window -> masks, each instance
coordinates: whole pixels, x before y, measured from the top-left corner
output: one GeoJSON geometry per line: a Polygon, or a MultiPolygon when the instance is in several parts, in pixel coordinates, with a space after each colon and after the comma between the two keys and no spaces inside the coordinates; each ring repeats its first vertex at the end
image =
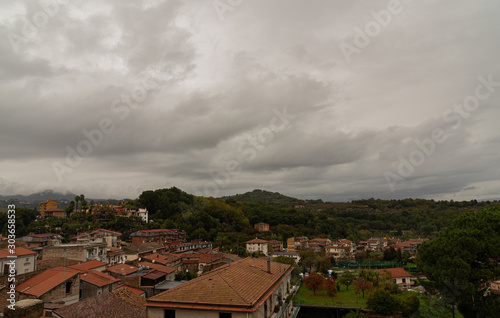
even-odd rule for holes
{"type": "Polygon", "coordinates": [[[175,318],[175,310],[165,309],[164,312],[164,318],[175,318]]]}
{"type": "Polygon", "coordinates": [[[219,313],[219,318],[232,318],[232,314],[230,313],[219,313]]]}
{"type": "Polygon", "coordinates": [[[402,280],[403,283],[406,283],[406,279],[404,277],[402,280]]]}
{"type": "Polygon", "coordinates": [[[109,287],[109,292],[112,292],[113,288],[112,284],[110,284],[109,287]]]}
{"type": "Polygon", "coordinates": [[[66,294],[69,294],[71,291],[71,282],[66,282],[66,287],[65,285],[66,289],[66,294]]]}

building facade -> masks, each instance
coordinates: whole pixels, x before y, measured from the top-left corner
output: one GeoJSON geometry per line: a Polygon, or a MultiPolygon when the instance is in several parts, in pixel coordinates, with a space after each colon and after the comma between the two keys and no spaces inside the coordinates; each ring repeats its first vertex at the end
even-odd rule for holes
{"type": "MultiPolygon", "coordinates": [[[[269,261],[264,259],[246,258],[219,268],[181,285],[149,298],[146,304],[147,310],[147,318],[179,318],[192,317],[215,318],[267,318],[272,316],[284,303],[291,290],[291,273],[293,268],[289,265],[269,261]]],[[[287,310],[285,318],[289,315],[287,310]]]]}

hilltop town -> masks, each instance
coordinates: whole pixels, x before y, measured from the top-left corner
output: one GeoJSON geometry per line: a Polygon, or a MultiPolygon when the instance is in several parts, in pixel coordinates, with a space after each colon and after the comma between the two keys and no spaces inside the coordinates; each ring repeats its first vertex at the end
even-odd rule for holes
{"type": "MultiPolygon", "coordinates": [[[[114,204],[88,201],[81,195],[61,209],[57,200],[44,200],[34,209],[19,208],[16,212],[17,234],[12,249],[6,226],[2,229],[0,259],[0,308],[8,318],[14,303],[18,311],[35,312],[46,317],[237,317],[243,314],[249,317],[325,317],[336,312],[337,317],[352,315],[359,317],[409,317],[433,308],[440,310],[443,318],[454,314],[461,300],[439,298],[447,293],[437,284],[451,281],[437,276],[432,261],[435,246],[459,225],[459,219],[489,211],[488,217],[499,217],[498,202],[437,202],[425,200],[364,200],[348,203],[326,203],[319,200],[300,200],[259,190],[243,195],[218,199],[192,196],[176,188],[143,192],[136,200],[124,200],[114,204]],[[322,309],[315,305],[329,305],[322,309]]],[[[489,296],[500,293],[500,276],[491,276],[478,281],[478,288],[489,296]]],[[[498,263],[498,255],[490,254],[483,257],[498,263]]]]}

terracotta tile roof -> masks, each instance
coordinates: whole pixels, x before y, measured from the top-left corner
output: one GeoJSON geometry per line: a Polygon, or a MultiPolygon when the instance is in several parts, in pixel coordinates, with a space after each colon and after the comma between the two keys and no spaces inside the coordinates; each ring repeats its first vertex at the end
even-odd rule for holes
{"type": "Polygon", "coordinates": [[[145,305],[146,299],[135,293],[127,288],[119,288],[113,292],[86,299],[71,305],[60,308],[53,311],[59,316],[65,318],[87,318],[91,317],[96,318],[146,318],[146,312],[145,305]]]}
{"type": "Polygon", "coordinates": [[[68,266],[69,268],[81,271],[86,271],[94,269],[100,267],[109,265],[107,263],[96,260],[93,260],[85,262],[75,265],[68,266]]]}
{"type": "Polygon", "coordinates": [[[410,242],[421,243],[422,243],[428,240],[429,239],[409,239],[410,242]]]}
{"type": "Polygon", "coordinates": [[[138,295],[143,296],[141,295],[146,294],[146,291],[133,287],[127,285],[123,285],[118,288],[118,289],[123,288],[125,288],[138,295]]]}
{"type": "Polygon", "coordinates": [[[221,267],[190,281],[148,299],[147,306],[154,306],[174,308],[187,308],[214,309],[251,312],[257,310],[262,300],[267,298],[291,272],[293,268],[289,265],[271,262],[271,273],[267,273],[267,259],[246,258],[221,267]]]}
{"type": "Polygon", "coordinates": [[[152,254],[145,256],[142,258],[157,262],[161,264],[166,264],[171,263],[177,261],[181,259],[181,255],[171,254],[152,254]]]}
{"type": "Polygon", "coordinates": [[[117,274],[125,276],[126,275],[139,271],[139,268],[138,268],[134,266],[123,264],[118,264],[107,268],[106,271],[117,274]]]}
{"type": "Polygon", "coordinates": [[[39,297],[62,283],[71,278],[75,276],[80,274],[80,272],[68,268],[60,267],[47,270],[40,274],[24,282],[16,287],[16,291],[28,294],[39,297]]]}
{"type": "Polygon", "coordinates": [[[21,247],[17,247],[14,249],[15,253],[13,254],[11,254],[9,249],[1,249],[0,252],[0,259],[3,259],[8,257],[9,256],[22,256],[37,255],[37,253],[28,249],[21,247]]]}
{"type": "Polygon", "coordinates": [[[120,280],[113,277],[107,274],[97,271],[86,271],[81,274],[80,277],[81,280],[99,287],[107,286],[108,285],[119,282],[120,280]]]}
{"type": "Polygon", "coordinates": [[[142,267],[148,267],[164,273],[169,274],[176,271],[176,269],[171,267],[165,266],[164,265],[147,262],[141,262],[136,265],[138,265],[142,267]]]}
{"type": "Polygon", "coordinates": [[[43,233],[41,234],[32,234],[28,235],[28,236],[40,238],[48,237],[59,236],[58,234],[48,233],[43,233]]]}
{"type": "Polygon", "coordinates": [[[70,266],[79,264],[80,262],[76,260],[67,259],[63,258],[55,258],[57,259],[41,260],[37,260],[37,270],[45,270],[58,267],[68,267],[70,266]]]}
{"type": "Polygon", "coordinates": [[[117,235],[120,235],[118,236],[122,235],[122,233],[109,230],[100,228],[98,228],[93,231],[102,231],[117,235]]]}
{"type": "Polygon", "coordinates": [[[140,253],[147,252],[154,250],[164,250],[167,248],[161,244],[152,242],[147,242],[149,243],[145,243],[138,245],[131,245],[124,248],[125,249],[132,252],[136,253],[140,253]]]}
{"type": "Polygon", "coordinates": [[[256,239],[251,240],[244,243],[251,244],[263,244],[268,243],[268,241],[256,238],[256,239]]]}
{"type": "Polygon", "coordinates": [[[53,208],[49,209],[46,209],[45,212],[64,212],[64,210],[57,208],[53,208]]]}
{"type": "Polygon", "coordinates": [[[269,241],[268,242],[268,243],[275,244],[282,244],[282,242],[278,240],[271,240],[269,241]]]}
{"type": "Polygon", "coordinates": [[[110,256],[118,255],[121,254],[125,254],[125,253],[122,249],[116,248],[114,248],[108,247],[107,255],[110,256]]]}
{"type": "Polygon", "coordinates": [[[181,254],[179,255],[184,263],[186,260],[197,260],[197,262],[202,263],[208,263],[221,259],[225,259],[225,257],[223,253],[202,254],[198,254],[191,253],[187,254],[181,254]]]}
{"type": "Polygon", "coordinates": [[[388,272],[390,273],[392,278],[398,278],[409,277],[413,277],[413,275],[407,272],[402,268],[389,268],[385,269],[375,269],[381,273],[388,272]]]}
{"type": "Polygon", "coordinates": [[[144,278],[148,279],[155,280],[161,277],[164,277],[166,273],[162,272],[155,270],[154,270],[142,276],[144,278]]]}

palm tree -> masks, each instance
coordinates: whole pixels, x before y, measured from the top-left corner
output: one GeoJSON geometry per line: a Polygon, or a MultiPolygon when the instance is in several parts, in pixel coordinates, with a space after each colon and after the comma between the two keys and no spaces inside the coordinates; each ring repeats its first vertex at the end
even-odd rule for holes
{"type": "Polygon", "coordinates": [[[74,200],[75,202],[75,211],[78,212],[78,203],[80,200],[80,196],[75,196],[74,200]]]}
{"type": "Polygon", "coordinates": [[[85,199],[85,197],[82,193],[79,197],[80,199],[81,210],[83,211],[83,209],[87,207],[87,203],[85,199]]]}

